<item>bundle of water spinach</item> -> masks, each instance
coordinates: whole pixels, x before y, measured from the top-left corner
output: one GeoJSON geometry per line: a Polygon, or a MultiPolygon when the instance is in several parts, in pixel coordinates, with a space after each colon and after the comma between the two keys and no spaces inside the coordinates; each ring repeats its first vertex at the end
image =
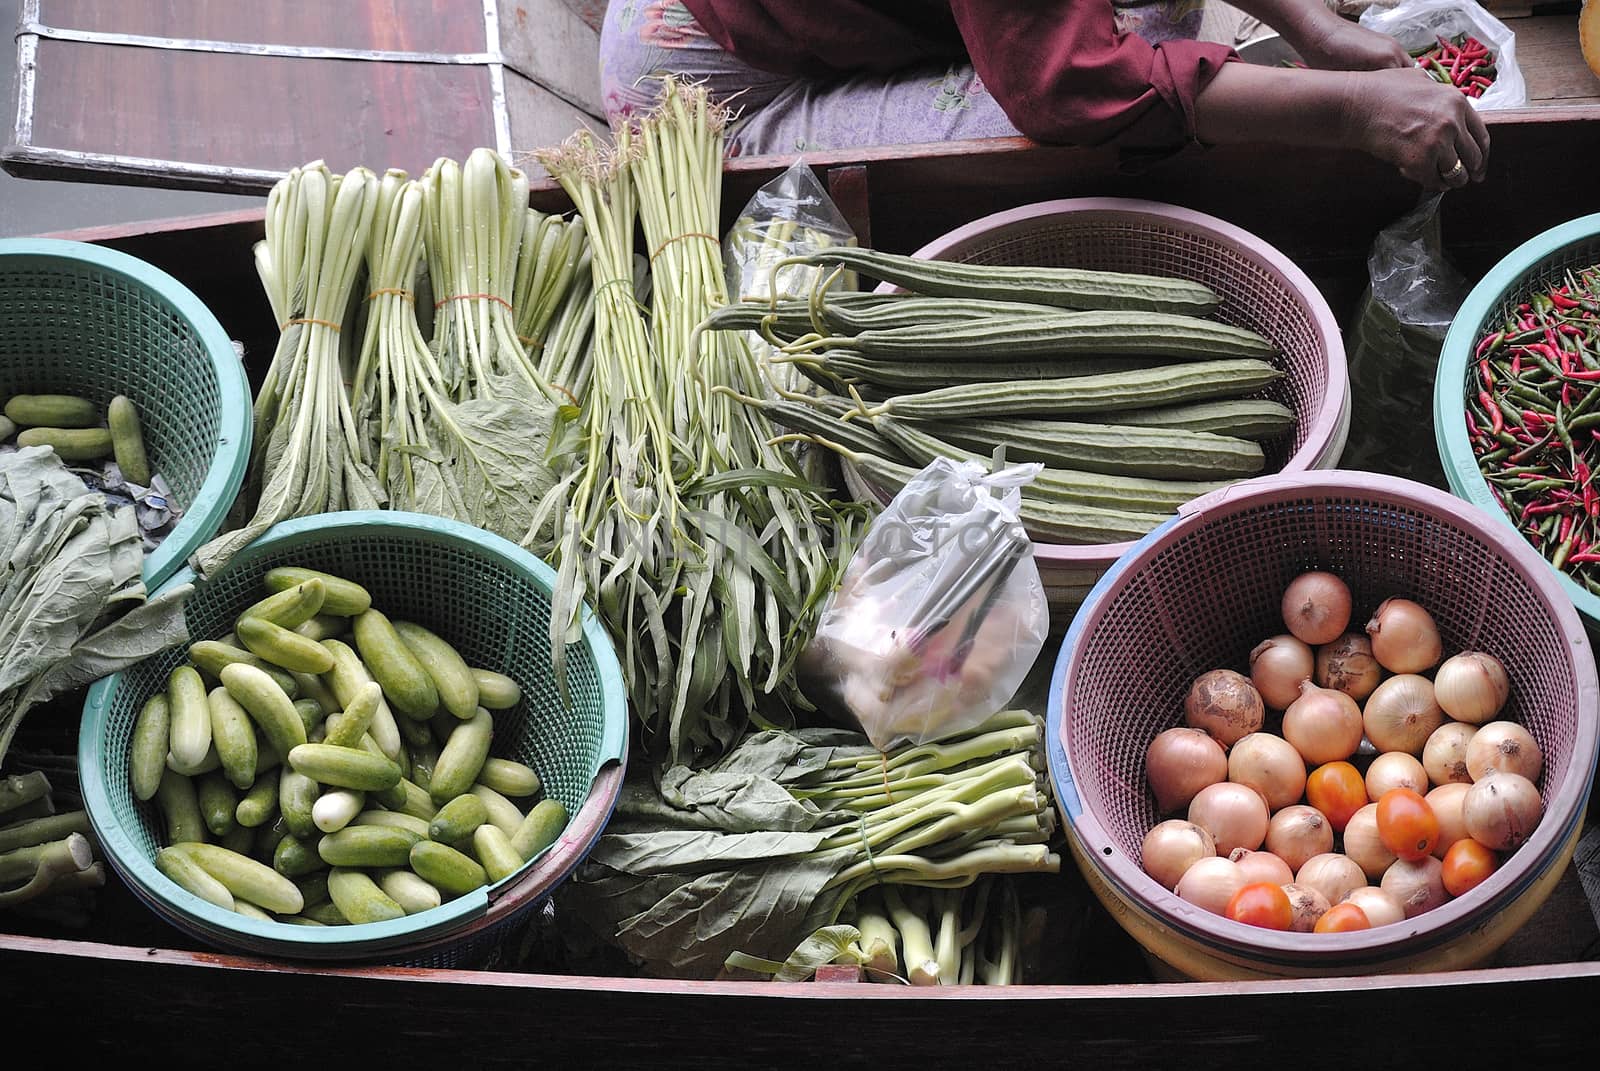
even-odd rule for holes
{"type": "Polygon", "coordinates": [[[868,249],[839,248],[795,258],[795,262],[832,270],[805,299],[746,300],[718,310],[701,324],[700,331],[759,331],[809,384],[801,392],[772,384],[762,397],[740,396],[792,435],[830,448],[879,491],[892,493],[935,457],[1038,462],[1046,467],[1024,494],[1023,522],[1036,541],[1087,545],[1135,538],[1153,529],[1188,499],[1268,470],[1269,454],[1283,451],[1295,428],[1295,411],[1278,399],[1284,378],[1275,343],[1255,331],[1213,318],[1222,301],[1208,286],[1191,280],[1074,268],[1017,267],[930,261],[868,249]],[[832,278],[847,270],[895,284],[900,292],[865,294],[835,291],[832,278]]]}
{"type": "Polygon", "coordinates": [[[349,578],[292,565],[265,572],[260,599],[239,613],[229,634],[191,641],[187,656],[142,703],[131,733],[128,770],[134,800],[152,803],[160,823],[156,868],[176,886],[240,916],[295,925],[356,925],[416,915],[516,873],[556,842],[569,817],[561,801],[547,794],[539,772],[496,747],[497,717],[518,707],[523,691],[513,677],[468,663],[448,638],[374,606],[367,588],[349,578]]]}

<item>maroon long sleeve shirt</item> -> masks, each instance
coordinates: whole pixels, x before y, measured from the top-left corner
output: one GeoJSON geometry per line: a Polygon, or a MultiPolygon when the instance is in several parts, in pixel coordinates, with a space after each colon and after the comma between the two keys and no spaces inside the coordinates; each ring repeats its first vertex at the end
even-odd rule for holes
{"type": "Polygon", "coordinates": [[[801,78],[823,78],[868,72],[893,72],[921,62],[969,59],[988,90],[1020,133],[1042,142],[1088,145],[1134,141],[1143,146],[1175,146],[1194,140],[1194,98],[1234,53],[1225,45],[1185,40],[1152,45],[1135,34],[1117,34],[1110,0],[797,0],[682,0],[707,34],[724,49],[756,68],[801,78]]]}

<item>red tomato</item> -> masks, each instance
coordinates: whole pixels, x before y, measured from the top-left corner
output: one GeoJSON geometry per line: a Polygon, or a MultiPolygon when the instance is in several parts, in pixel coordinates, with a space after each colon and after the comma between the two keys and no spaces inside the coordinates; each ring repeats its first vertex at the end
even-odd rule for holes
{"type": "Polygon", "coordinates": [[[1387,790],[1377,802],[1376,818],[1379,838],[1385,847],[1399,858],[1408,861],[1417,861],[1429,856],[1441,832],[1437,816],[1421,794],[1410,788],[1399,787],[1387,790]]]}
{"type": "Polygon", "coordinates": [[[1234,921],[1274,930],[1289,930],[1292,924],[1293,912],[1291,902],[1281,886],[1266,882],[1258,882],[1244,885],[1229,899],[1224,912],[1225,916],[1234,921]]]}
{"type": "Polygon", "coordinates": [[[1306,779],[1306,803],[1325,814],[1335,832],[1342,832],[1351,816],[1368,802],[1364,778],[1354,765],[1345,761],[1334,761],[1318,766],[1306,779]]]}
{"type": "Polygon", "coordinates": [[[1322,915],[1315,924],[1313,932],[1320,933],[1349,932],[1372,928],[1369,918],[1363,909],[1357,904],[1345,902],[1335,905],[1322,915]]]}
{"type": "Polygon", "coordinates": [[[1461,896],[1488,878],[1497,869],[1498,861],[1494,852],[1480,843],[1470,838],[1463,838],[1453,843],[1444,856],[1442,866],[1442,880],[1446,890],[1452,896],[1461,896]]]}

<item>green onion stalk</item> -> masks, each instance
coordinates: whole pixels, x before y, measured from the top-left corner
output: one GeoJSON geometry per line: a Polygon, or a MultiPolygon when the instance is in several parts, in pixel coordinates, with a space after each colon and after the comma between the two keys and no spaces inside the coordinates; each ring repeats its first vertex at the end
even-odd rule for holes
{"type": "Polygon", "coordinates": [[[581,280],[588,280],[591,275],[587,236],[581,216],[565,217],[528,208],[524,216],[524,225],[511,300],[515,313],[515,329],[528,357],[543,378],[564,393],[573,393],[564,383],[548,378],[545,354],[556,318],[567,306],[567,300],[581,280]]]}
{"type": "Polygon", "coordinates": [[[254,248],[256,266],[274,316],[281,327],[278,342],[253,408],[254,430],[248,497],[255,501],[250,519],[200,548],[196,559],[202,573],[215,571],[238,550],[278,521],[329,511],[378,508],[384,495],[373,471],[362,461],[360,439],[344,383],[353,360],[352,302],[378,203],[378,175],[363,166],[338,176],[318,161],[294,169],[269,192],[265,236],[254,248]]]}

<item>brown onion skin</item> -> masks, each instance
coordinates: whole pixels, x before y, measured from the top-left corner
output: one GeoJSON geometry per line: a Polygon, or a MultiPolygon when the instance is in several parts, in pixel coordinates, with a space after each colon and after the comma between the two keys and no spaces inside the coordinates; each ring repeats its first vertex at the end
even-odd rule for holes
{"type": "Polygon", "coordinates": [[[1185,724],[1209,733],[1226,749],[1245,736],[1260,729],[1264,722],[1265,712],[1263,699],[1249,678],[1233,670],[1217,669],[1202,674],[1193,682],[1185,699],[1185,724]]]}
{"type": "Polygon", "coordinates": [[[1372,642],[1374,656],[1385,669],[1392,673],[1421,674],[1438,665],[1443,655],[1442,640],[1432,615],[1415,600],[1392,597],[1382,602],[1366,625],[1366,630],[1372,642]]]}
{"type": "Polygon", "coordinates": [[[1165,730],[1154,738],[1146,753],[1146,776],[1161,814],[1172,813],[1187,807],[1196,793],[1208,785],[1227,780],[1228,758],[1221,745],[1203,730],[1181,726],[1165,730]]]}
{"type": "Polygon", "coordinates": [[[1384,671],[1372,654],[1371,640],[1362,632],[1346,632],[1332,642],[1318,647],[1316,651],[1314,681],[1320,686],[1343,692],[1359,703],[1363,702],[1383,679],[1384,671]]]}
{"type": "Polygon", "coordinates": [[[1283,735],[1300,753],[1307,764],[1317,766],[1329,762],[1347,759],[1356,752],[1363,738],[1363,722],[1359,706],[1345,694],[1332,689],[1323,689],[1311,682],[1302,683],[1302,694],[1285,712],[1283,720],[1283,735]]]}
{"type": "Polygon", "coordinates": [[[1315,670],[1315,656],[1311,647],[1292,635],[1282,634],[1263,641],[1250,651],[1249,660],[1252,681],[1268,707],[1282,711],[1299,696],[1299,682],[1311,678],[1315,670]]]}
{"type": "Polygon", "coordinates": [[[1343,580],[1328,571],[1312,570],[1297,575],[1287,586],[1281,599],[1281,613],[1285,626],[1291,634],[1311,646],[1332,642],[1345,631],[1351,619],[1352,601],[1350,590],[1343,580]]]}
{"type": "Polygon", "coordinates": [[[1463,814],[1468,835],[1491,850],[1508,852],[1516,850],[1531,836],[1542,816],[1543,805],[1536,788],[1530,780],[1517,774],[1493,770],[1471,786],[1463,801],[1463,814]]]}
{"type": "Polygon", "coordinates": [[[1292,932],[1312,932],[1316,922],[1330,907],[1328,900],[1321,892],[1314,888],[1293,883],[1289,883],[1282,886],[1290,901],[1293,913],[1292,932]]]}

